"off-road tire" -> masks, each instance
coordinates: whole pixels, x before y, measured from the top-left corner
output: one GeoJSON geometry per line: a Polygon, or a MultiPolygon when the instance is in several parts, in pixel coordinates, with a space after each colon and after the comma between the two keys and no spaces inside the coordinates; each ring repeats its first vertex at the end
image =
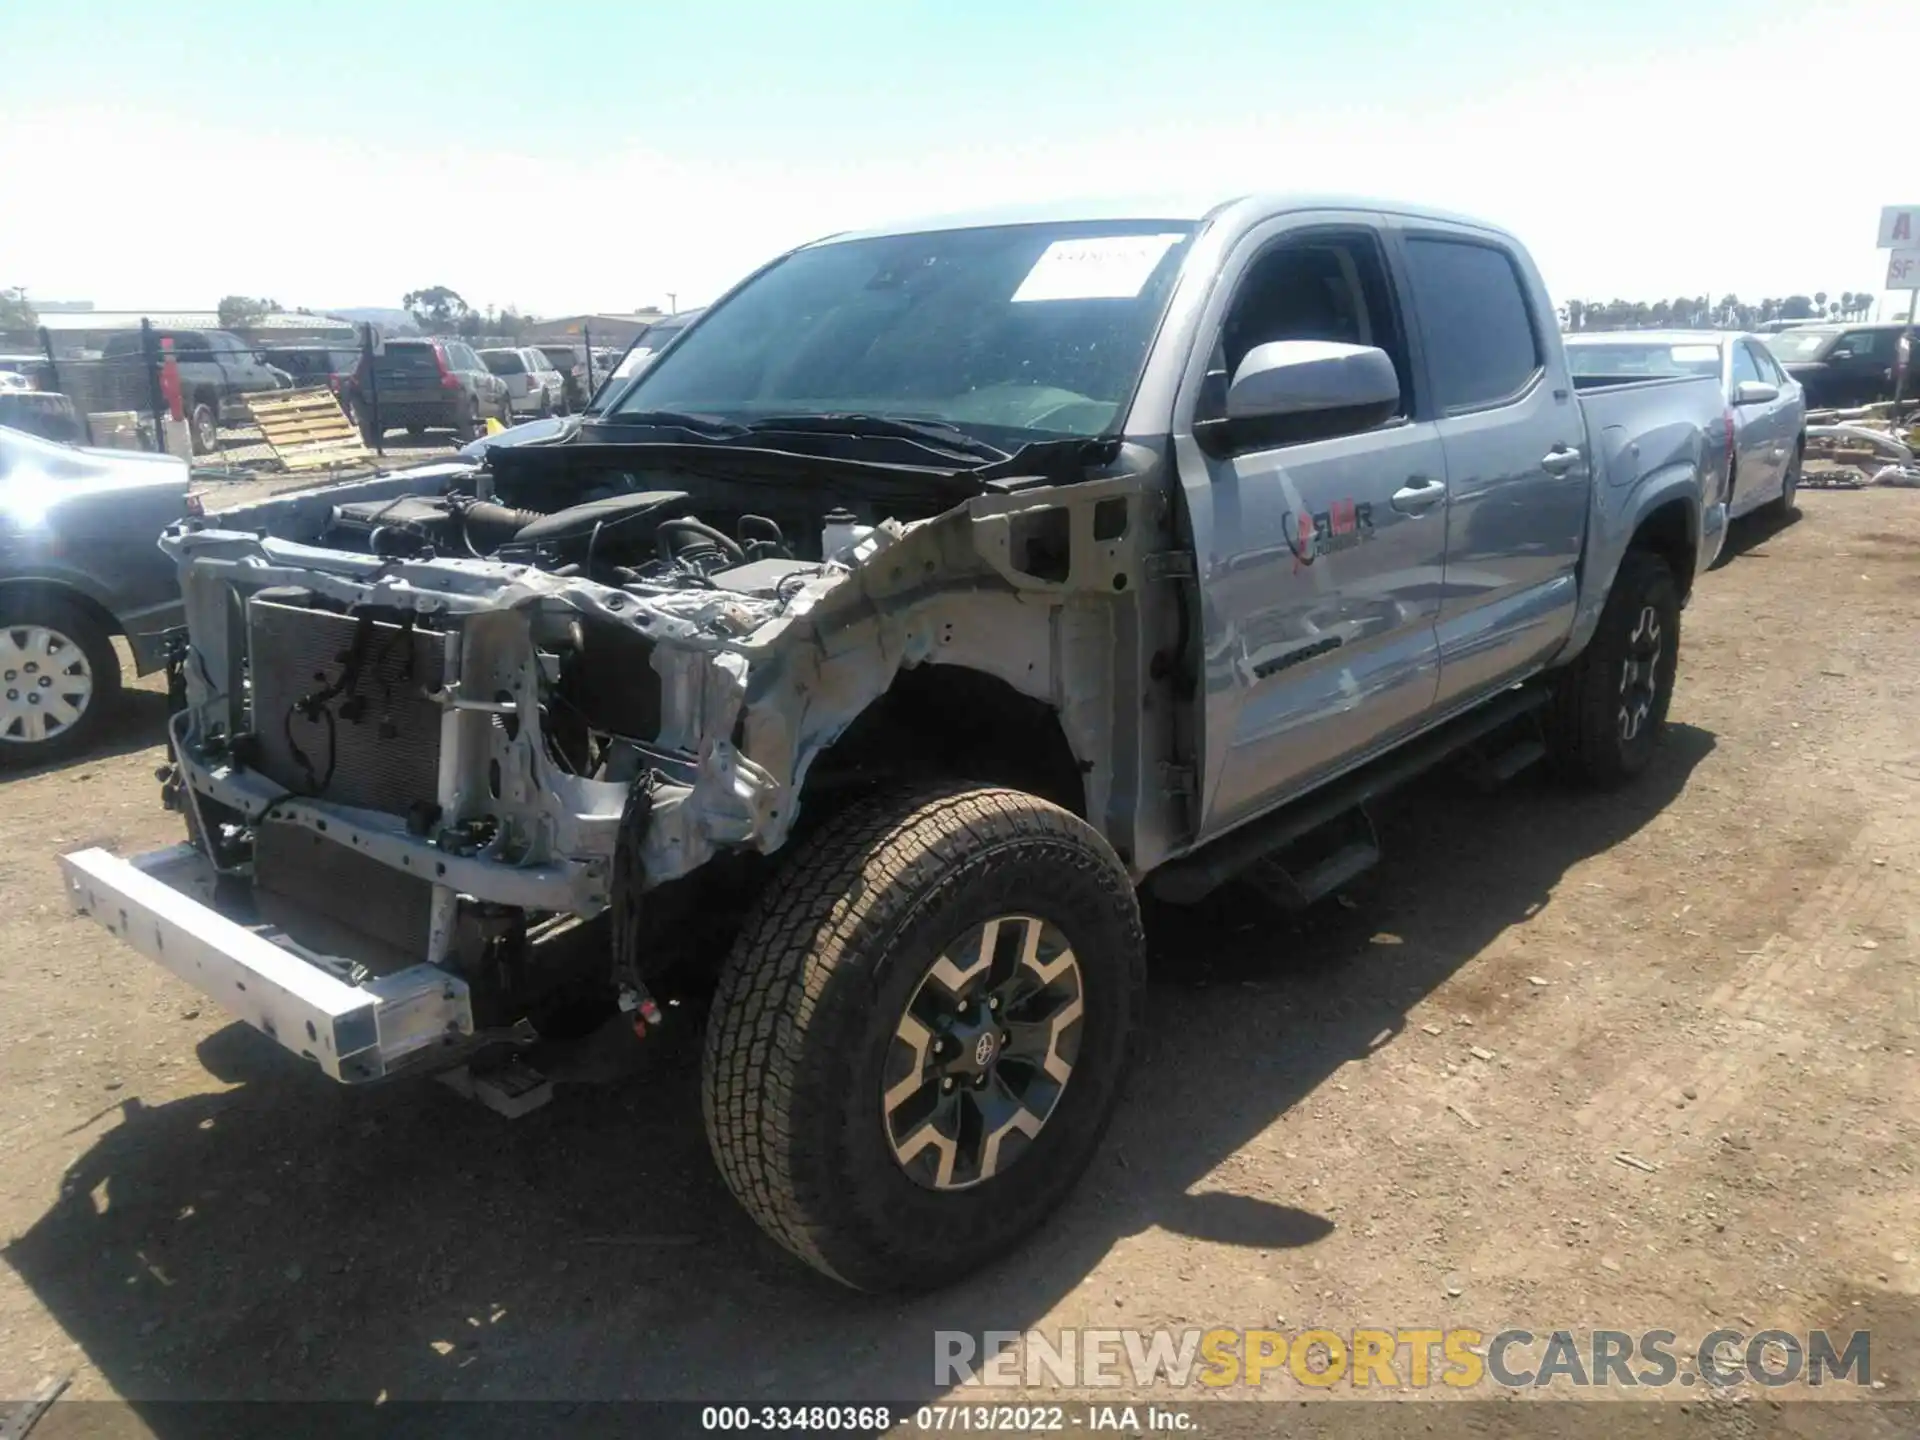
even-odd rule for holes
{"type": "Polygon", "coordinates": [[[799,1258],[845,1285],[864,1290],[925,1290],[945,1283],[1005,1255],[1065,1197],[1091,1160],[1114,1108],[1125,1070],[1144,976],[1144,942],[1134,888],[1104,838],[1073,814],[1024,792],[946,784],[891,791],[860,803],[805,840],[759,896],[723,968],[705,1037],[701,1105],[712,1151],[728,1187],[761,1227],[799,1258]],[[881,1079],[888,1051],[909,999],[954,936],[987,916],[1033,914],[1060,928],[1080,965],[1084,1003],[1077,1061],[1038,1137],[1005,1170],[966,1189],[933,1190],[915,1182],[896,1160],[886,1132],[881,1079]]]}
{"type": "Polygon", "coordinates": [[[0,596],[0,628],[38,626],[57,632],[78,647],[85,656],[93,683],[92,693],[78,720],[59,734],[37,743],[0,742],[0,767],[38,765],[57,762],[85,752],[95,743],[100,730],[116,707],[122,686],[121,663],[107,630],[91,612],[59,596],[28,591],[11,598],[0,596]]]}
{"type": "Polygon", "coordinates": [[[1792,518],[1797,512],[1797,492],[1803,467],[1804,453],[1804,441],[1796,442],[1796,448],[1783,480],[1782,494],[1765,506],[1767,517],[1775,523],[1782,523],[1792,518]]]}
{"type": "Polygon", "coordinates": [[[1596,788],[1612,788],[1638,777],[1652,761],[1672,698],[1680,640],[1679,588],[1667,563],[1651,551],[1634,549],[1627,552],[1614,579],[1594,635],[1581,655],[1559,676],[1546,715],[1547,740],[1557,770],[1570,781],[1596,788]],[[1631,739],[1625,738],[1620,717],[1625,666],[1631,661],[1633,640],[1649,608],[1659,626],[1662,650],[1652,665],[1654,690],[1649,714],[1631,739]]]}

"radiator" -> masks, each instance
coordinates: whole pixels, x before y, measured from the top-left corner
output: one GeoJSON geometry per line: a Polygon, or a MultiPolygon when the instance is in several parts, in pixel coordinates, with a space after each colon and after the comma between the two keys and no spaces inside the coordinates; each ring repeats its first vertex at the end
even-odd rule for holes
{"type": "Polygon", "coordinates": [[[252,726],[258,741],[257,770],[293,791],[357,807],[405,815],[415,804],[436,802],[442,708],[425,696],[443,683],[443,634],[374,620],[353,686],[325,702],[309,719],[300,702],[316,697],[342,680],[360,619],[305,607],[262,591],[248,601],[248,649],[252,726]]]}

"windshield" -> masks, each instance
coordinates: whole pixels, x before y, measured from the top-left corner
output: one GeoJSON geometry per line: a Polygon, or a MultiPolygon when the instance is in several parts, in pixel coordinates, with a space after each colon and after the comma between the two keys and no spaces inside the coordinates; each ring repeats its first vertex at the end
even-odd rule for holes
{"type": "Polygon", "coordinates": [[[1720,346],[1716,341],[1689,343],[1572,343],[1567,346],[1571,370],[1578,376],[1641,377],[1671,377],[1691,375],[1719,376],[1722,362],[1720,346]]]}
{"type": "Polygon", "coordinates": [[[913,234],[824,244],[794,253],[755,278],[643,370],[614,415],[666,410],[744,422],[775,415],[854,413],[1037,434],[1095,434],[1113,428],[1130,398],[1194,227],[1190,224],[1143,221],[1010,226],[913,234]]]}
{"type": "Polygon", "coordinates": [[[1813,360],[1834,338],[1836,331],[1782,331],[1767,337],[1766,345],[1781,362],[1813,360]]]}

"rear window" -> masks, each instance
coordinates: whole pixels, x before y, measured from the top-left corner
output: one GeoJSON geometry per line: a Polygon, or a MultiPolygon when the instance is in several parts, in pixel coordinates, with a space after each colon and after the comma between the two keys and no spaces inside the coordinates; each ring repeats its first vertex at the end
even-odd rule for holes
{"type": "Polygon", "coordinates": [[[1576,376],[1666,378],[1701,375],[1718,376],[1721,370],[1721,354],[1718,342],[1595,343],[1590,344],[1570,343],[1567,348],[1570,368],[1576,376]]]}
{"type": "Polygon", "coordinates": [[[414,375],[437,374],[439,370],[438,359],[432,346],[416,344],[396,345],[389,342],[384,356],[378,362],[380,371],[414,375]]]}
{"type": "Polygon", "coordinates": [[[578,362],[578,357],[572,350],[566,347],[541,347],[541,352],[558,367],[570,367],[578,362]]]}
{"type": "Polygon", "coordinates": [[[1417,237],[1407,244],[1409,266],[1437,400],[1444,411],[1482,406],[1516,396],[1543,363],[1522,283],[1509,256],[1492,245],[1417,237]]]}
{"type": "Polygon", "coordinates": [[[512,353],[482,352],[481,358],[489,371],[496,375],[515,375],[523,373],[525,368],[519,355],[512,353]]]}

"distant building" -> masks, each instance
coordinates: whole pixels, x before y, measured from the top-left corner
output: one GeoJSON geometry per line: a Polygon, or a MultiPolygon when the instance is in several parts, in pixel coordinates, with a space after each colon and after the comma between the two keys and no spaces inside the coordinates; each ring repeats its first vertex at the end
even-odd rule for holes
{"type": "Polygon", "coordinates": [[[527,325],[522,333],[522,344],[584,344],[589,333],[593,346],[624,347],[649,326],[665,317],[665,312],[651,306],[644,310],[622,314],[587,314],[537,320],[527,325]]]}

